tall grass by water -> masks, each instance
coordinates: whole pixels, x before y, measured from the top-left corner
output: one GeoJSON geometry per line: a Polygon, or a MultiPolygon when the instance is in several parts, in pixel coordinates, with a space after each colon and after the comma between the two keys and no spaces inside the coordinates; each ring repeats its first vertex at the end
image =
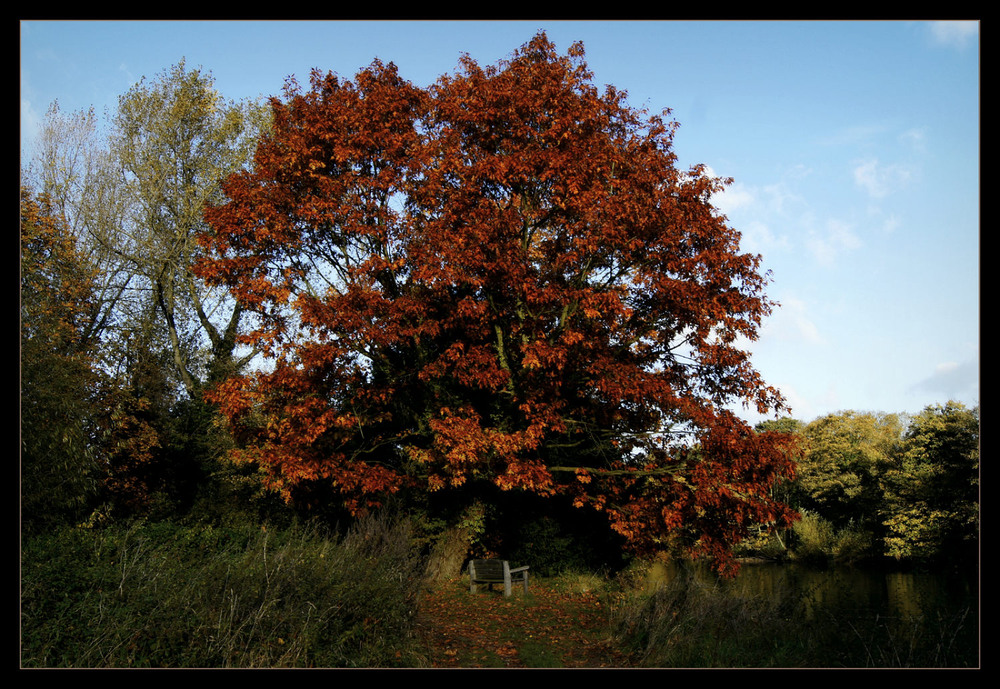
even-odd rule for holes
{"type": "MultiPolygon", "coordinates": [[[[919,605],[903,611],[861,604],[851,595],[837,597],[808,586],[782,585],[762,589],[753,577],[728,581],[696,576],[689,571],[646,587],[634,583],[623,588],[632,592],[617,601],[612,621],[615,637],[640,667],[681,668],[973,668],[979,665],[978,616],[972,598],[958,601],[944,597],[919,601],[919,605]]],[[[834,578],[834,574],[819,572],[818,577],[834,578]]]]}

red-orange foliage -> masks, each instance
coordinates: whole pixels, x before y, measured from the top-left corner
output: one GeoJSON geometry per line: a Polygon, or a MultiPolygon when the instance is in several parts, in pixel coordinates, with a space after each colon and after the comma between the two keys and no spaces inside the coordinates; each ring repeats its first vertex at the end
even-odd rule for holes
{"type": "Polygon", "coordinates": [[[230,380],[211,393],[242,441],[234,459],[260,463],[274,488],[288,493],[301,482],[329,481],[354,508],[411,484],[442,491],[486,480],[503,489],[573,495],[577,504],[605,510],[613,527],[639,548],[656,549],[672,534],[722,560],[751,523],[786,523],[791,513],[767,497],[770,484],[793,471],[781,435],[758,435],[722,407],[738,400],[765,411],[783,408],[779,392],[765,385],[737,342],[753,339],[769,309],[759,257],[739,252],[739,235],[710,205],[710,195],[727,185],[700,167],[680,172],[671,146],[676,124],[629,107],[623,92],[593,87],[580,44],[561,57],[542,33],[502,64],[484,69],[466,57],[460,71],[423,90],[401,79],[394,66],[375,62],[352,82],[314,71],[307,93],[290,82],[284,100],[273,99],[274,130],[258,147],[253,169],[231,177],[223,187],[229,201],[206,212],[212,231],[204,240],[211,257],[200,265],[201,275],[228,288],[258,319],[246,339],[266,348],[274,367],[230,380]]]}
{"type": "Polygon", "coordinates": [[[28,341],[53,360],[88,357],[92,343],[88,341],[87,332],[91,314],[94,284],[94,272],[88,269],[82,256],[78,251],[64,221],[52,208],[48,196],[37,198],[23,185],[20,189],[20,264],[21,286],[20,313],[22,348],[28,341]]]}

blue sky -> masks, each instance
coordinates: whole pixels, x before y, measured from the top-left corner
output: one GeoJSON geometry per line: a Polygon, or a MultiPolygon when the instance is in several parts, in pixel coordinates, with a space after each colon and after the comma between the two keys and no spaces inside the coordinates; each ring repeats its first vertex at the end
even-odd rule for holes
{"type": "Polygon", "coordinates": [[[743,235],[743,248],[761,254],[774,279],[767,293],[782,304],[750,347],[765,381],[782,389],[798,418],[806,421],[841,410],[911,412],[952,399],[971,405],[979,403],[980,46],[978,22],[846,21],[425,21],[192,22],[28,21],[21,23],[21,150],[30,150],[31,136],[49,104],[57,98],[64,113],[92,107],[102,114],[142,76],[153,77],[180,61],[210,70],[223,97],[236,100],[279,94],[287,77],[294,75],[305,85],[313,67],[349,78],[376,58],[397,64],[403,77],[422,87],[457,68],[459,56],[467,52],[482,65],[497,63],[543,29],[563,54],[574,41],[583,41],[595,82],[627,90],[632,104],[656,112],[669,107],[681,126],[674,141],[682,168],[701,163],[735,182],[715,203],[743,235]]]}

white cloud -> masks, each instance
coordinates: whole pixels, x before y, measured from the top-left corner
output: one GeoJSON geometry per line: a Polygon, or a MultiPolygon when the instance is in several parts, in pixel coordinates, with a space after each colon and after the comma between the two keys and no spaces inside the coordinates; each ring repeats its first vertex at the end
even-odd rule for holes
{"type": "Polygon", "coordinates": [[[891,215],[884,219],[882,226],[882,231],[887,234],[892,234],[901,226],[901,222],[896,215],[891,215]]]}
{"type": "MultiPolygon", "coordinates": [[[[772,228],[776,220],[781,225],[781,217],[785,215],[789,207],[801,200],[781,182],[759,188],[736,182],[723,191],[713,195],[712,202],[715,207],[726,216],[742,236],[741,249],[751,253],[765,253],[769,250],[788,247],[787,237],[776,235],[772,228]]],[[[800,169],[794,171],[800,176],[807,174],[800,169]]]]}
{"type": "Polygon", "coordinates": [[[877,227],[884,234],[888,235],[894,233],[902,226],[903,222],[897,214],[891,212],[885,213],[882,208],[873,204],[868,209],[868,217],[873,227],[877,227]]]}
{"type": "Polygon", "coordinates": [[[973,38],[978,37],[979,31],[979,22],[974,20],[965,21],[931,21],[929,25],[933,39],[938,44],[950,47],[964,48],[973,38]]]}
{"type": "MultiPolygon", "coordinates": [[[[790,210],[792,206],[797,205],[803,206],[803,201],[799,196],[790,190],[784,182],[779,182],[764,187],[764,192],[766,199],[767,208],[772,212],[778,214],[783,214],[790,210]]],[[[809,173],[803,170],[800,165],[792,174],[793,177],[800,178],[806,177],[809,173]]]]}
{"type": "Polygon", "coordinates": [[[842,252],[852,250],[862,246],[861,240],[846,223],[834,219],[828,221],[825,233],[821,237],[814,233],[807,241],[807,246],[816,260],[824,265],[832,265],[842,252]]]}
{"type": "Polygon", "coordinates": [[[916,386],[919,390],[936,394],[949,399],[963,400],[979,396],[979,364],[973,360],[962,363],[954,362],[947,362],[937,365],[933,374],[923,380],[916,386]]]}
{"type": "MultiPolygon", "coordinates": [[[[809,422],[824,415],[831,413],[840,408],[841,402],[835,385],[830,385],[825,391],[807,394],[801,392],[794,386],[787,383],[779,382],[774,386],[779,389],[791,411],[790,415],[794,418],[805,422],[809,422]]],[[[750,414],[750,423],[755,423],[765,420],[764,416],[750,414]]]]}
{"type": "MultiPolygon", "coordinates": [[[[798,393],[791,384],[767,382],[778,390],[783,397],[789,410],[782,413],[782,417],[788,415],[800,420],[809,419],[812,407],[804,397],[798,393]]],[[[776,418],[774,412],[761,414],[752,403],[745,406],[743,402],[735,402],[726,406],[750,425],[753,426],[759,423],[776,418]]]]}
{"type": "Polygon", "coordinates": [[[738,227],[741,237],[740,249],[744,252],[758,254],[762,254],[771,249],[787,246],[788,242],[783,238],[776,237],[767,224],[763,222],[754,220],[743,224],[738,227]]]}
{"type": "Polygon", "coordinates": [[[926,129],[918,127],[914,127],[905,131],[899,135],[899,139],[903,142],[908,144],[914,150],[922,153],[925,149],[926,129]]]}
{"type": "Polygon", "coordinates": [[[762,337],[815,345],[823,344],[824,340],[818,328],[808,315],[808,309],[806,303],[800,299],[792,297],[780,299],[780,307],[776,309],[765,323],[761,332],[762,337]]]}
{"type": "Polygon", "coordinates": [[[903,187],[912,176],[912,172],[905,166],[897,164],[887,165],[881,164],[875,159],[867,159],[857,164],[852,172],[856,184],[866,191],[869,195],[875,198],[881,198],[903,187]]]}
{"type": "Polygon", "coordinates": [[[755,195],[743,184],[739,183],[735,183],[722,191],[713,195],[712,200],[713,204],[728,217],[735,210],[752,205],[755,201],[755,195]]]}

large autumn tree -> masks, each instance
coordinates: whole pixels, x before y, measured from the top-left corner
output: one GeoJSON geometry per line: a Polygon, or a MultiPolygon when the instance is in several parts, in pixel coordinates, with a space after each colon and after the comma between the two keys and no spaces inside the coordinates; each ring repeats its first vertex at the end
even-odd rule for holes
{"type": "Polygon", "coordinates": [[[769,497],[772,482],[793,472],[784,434],[756,433],[728,409],[741,402],[763,412],[783,409],[783,398],[761,380],[739,343],[752,340],[771,309],[758,256],[740,252],[740,236],[711,205],[711,196],[726,185],[701,167],[680,171],[671,146],[677,123],[630,107],[624,92],[592,85],[581,44],[562,57],[541,33],[501,64],[483,68],[466,56],[457,71],[423,90],[402,79],[394,66],[375,62],[352,81],[314,71],[307,92],[291,80],[282,99],[272,99],[274,131],[260,142],[252,170],[235,174],[223,186],[228,201],[210,208],[201,276],[227,287],[256,322],[245,340],[268,353],[269,362],[255,373],[232,377],[212,393],[241,441],[233,459],[259,464],[270,486],[292,498],[298,488],[321,483],[334,488],[349,508],[360,509],[407,487],[474,495],[478,486],[570,498],[578,507],[603,511],[614,529],[640,551],[682,543],[728,567],[730,547],[758,523],[787,525],[793,513],[769,497]]]}

